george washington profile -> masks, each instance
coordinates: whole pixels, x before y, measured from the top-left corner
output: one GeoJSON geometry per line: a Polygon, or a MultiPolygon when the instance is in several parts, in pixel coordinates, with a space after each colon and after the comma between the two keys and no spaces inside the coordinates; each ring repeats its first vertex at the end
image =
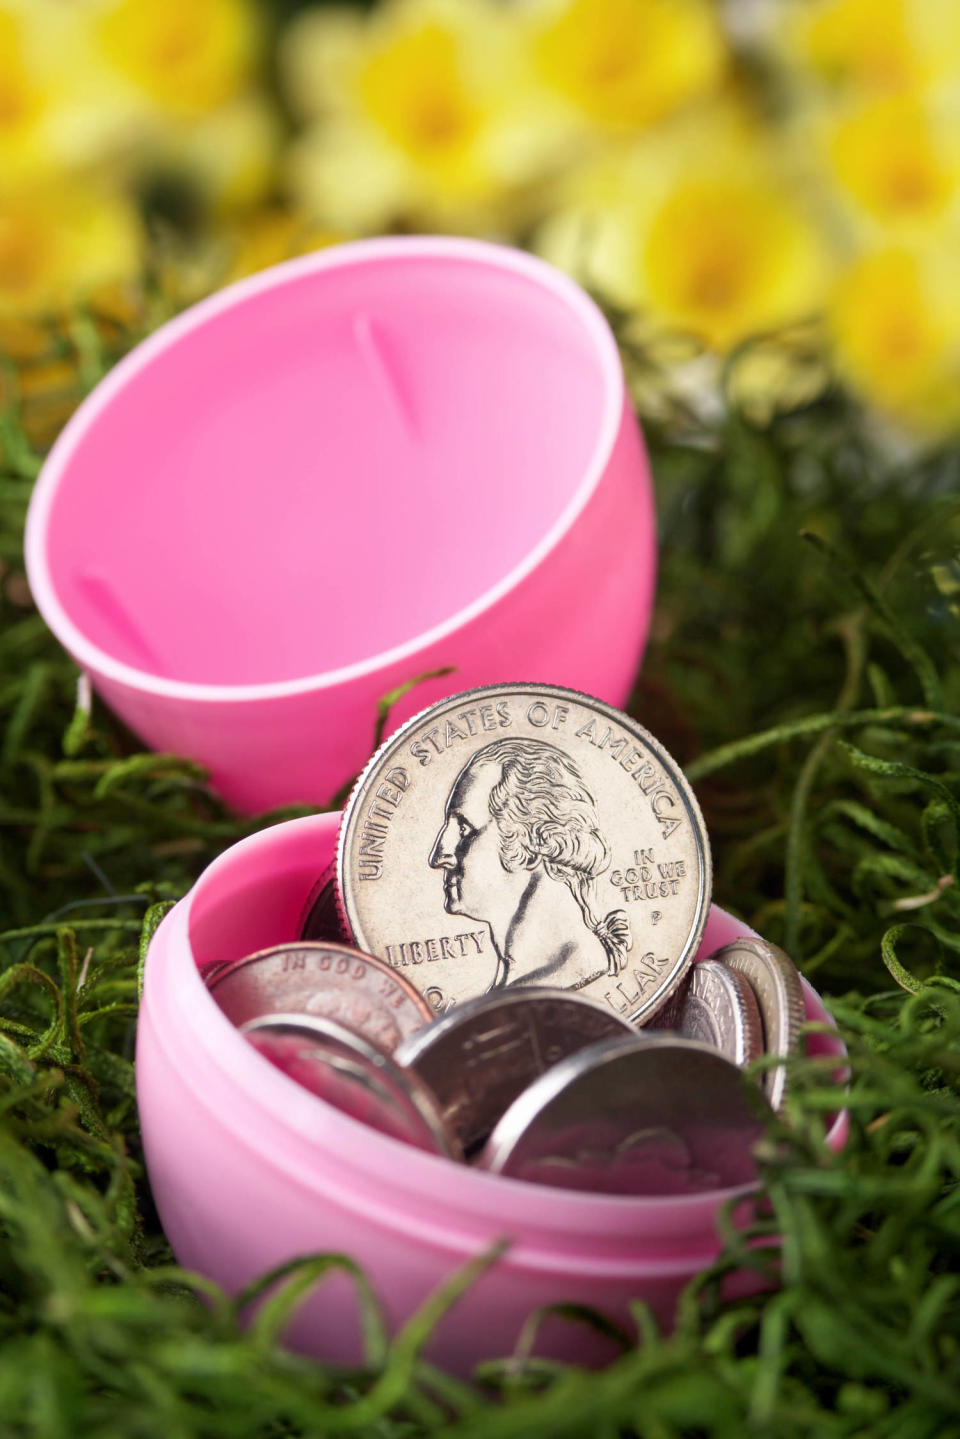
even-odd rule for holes
{"type": "Polygon", "coordinates": [[[490,988],[511,984],[543,984],[577,989],[605,974],[616,975],[623,967],[632,942],[628,917],[622,909],[600,916],[597,912],[597,879],[610,865],[610,849],[601,831],[596,804],[574,762],[556,746],[536,739],[502,738],[479,749],[457,777],[447,799],[443,823],[429,857],[430,866],[443,871],[444,907],[449,914],[462,914],[488,924],[499,963],[490,988]]]}

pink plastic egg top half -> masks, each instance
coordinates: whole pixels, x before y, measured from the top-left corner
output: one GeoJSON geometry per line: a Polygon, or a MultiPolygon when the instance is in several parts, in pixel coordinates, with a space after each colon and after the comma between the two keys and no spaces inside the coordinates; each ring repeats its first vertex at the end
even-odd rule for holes
{"type": "Polygon", "coordinates": [[[182,753],[208,767],[213,785],[241,811],[300,801],[326,803],[368,754],[378,699],[421,672],[453,667],[398,703],[392,726],[445,694],[518,677],[568,685],[621,705],[642,654],[652,606],[656,540],[649,471],[611,332],[598,308],[572,281],[541,261],[505,247],[442,237],[397,237],[351,243],[286,263],[219,292],[164,326],[116,366],[71,419],[49,457],[32,499],[25,540],[29,580],[44,617],[114,710],[150,747],[182,753]]]}
{"type": "Polygon", "coordinates": [[[541,262],[502,248],[467,241],[400,239],[357,243],[295,261],[223,291],[164,327],[121,363],[67,427],[40,486],[31,565],[59,626],[94,666],[169,694],[190,687],[281,686],[376,660],[461,616],[527,567],[580,509],[607,462],[620,425],[623,390],[616,347],[602,317],[577,287],[541,262]],[[317,614],[337,614],[337,625],[317,625],[317,614]]]}

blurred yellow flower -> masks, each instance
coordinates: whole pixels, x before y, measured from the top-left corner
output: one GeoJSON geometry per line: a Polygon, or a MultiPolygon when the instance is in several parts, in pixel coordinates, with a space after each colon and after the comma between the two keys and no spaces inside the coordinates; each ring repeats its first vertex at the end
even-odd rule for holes
{"type": "Polygon", "coordinates": [[[388,0],[367,17],[337,9],[305,12],[288,31],[281,55],[281,69],[294,102],[306,113],[322,117],[295,147],[290,167],[291,185],[297,200],[327,224],[351,231],[378,228],[399,218],[469,228],[494,228],[503,221],[502,205],[519,197],[519,186],[537,172],[551,143],[550,128],[520,81],[521,54],[514,27],[490,0],[388,0]]]}
{"type": "Polygon", "coordinates": [[[723,351],[750,335],[812,314],[823,303],[830,265],[826,244],[788,173],[779,173],[760,133],[740,117],[725,110],[708,110],[658,143],[646,142],[624,156],[609,156],[582,172],[556,216],[540,231],[537,248],[618,304],[647,311],[665,327],[692,332],[712,348],[723,351]]]}
{"type": "Polygon", "coordinates": [[[6,142],[29,127],[43,108],[45,98],[30,71],[26,61],[22,19],[9,5],[0,8],[0,130],[6,142]]]}
{"type": "Polygon", "coordinates": [[[534,12],[533,54],[542,79],[592,124],[613,129],[643,128],[716,89],[727,68],[727,46],[716,5],[710,0],[558,0],[541,0],[534,12]]]}
{"type": "Polygon", "coordinates": [[[179,175],[193,185],[203,200],[206,209],[215,211],[248,207],[261,201],[274,184],[281,141],[281,124],[273,105],[261,94],[251,90],[205,116],[169,122],[155,138],[148,152],[148,163],[162,172],[179,175]]]}
{"type": "Polygon", "coordinates": [[[865,396],[904,423],[926,429],[950,429],[960,424],[960,285],[949,256],[924,249],[890,248],[863,255],[839,278],[828,313],[837,367],[865,396]]]}
{"type": "Polygon", "coordinates": [[[827,149],[832,172],[850,198],[870,216],[885,225],[905,223],[928,225],[938,221],[960,192],[960,129],[953,114],[944,118],[913,94],[901,94],[870,101],[832,123],[827,149]]]}
{"type": "Polygon", "coordinates": [[[42,0],[0,0],[0,189],[8,189],[28,180],[34,184],[40,175],[97,157],[100,147],[87,145],[89,126],[78,101],[77,68],[84,62],[76,42],[75,15],[69,8],[42,0]]]}
{"type": "Polygon", "coordinates": [[[142,238],[138,218],[130,203],[116,194],[106,193],[89,184],[60,185],[13,195],[0,195],[0,316],[30,315],[53,310],[83,298],[102,285],[136,277],[142,261],[142,238]]]}
{"type": "Polygon", "coordinates": [[[259,30],[257,10],[249,0],[96,0],[95,11],[99,40],[104,56],[120,75],[158,107],[175,113],[198,114],[210,111],[235,95],[248,79],[256,53],[259,30]]]}
{"type": "Polygon", "coordinates": [[[784,11],[783,51],[789,61],[799,60],[829,84],[871,91],[891,91],[943,77],[955,77],[960,59],[960,9],[954,0],[794,0],[784,11]]]}
{"type": "Polygon", "coordinates": [[[640,251],[648,303],[671,323],[702,336],[712,347],[723,350],[744,337],[800,317],[817,306],[822,294],[823,258],[815,233],[788,190],[777,186],[770,178],[747,174],[703,172],[683,178],[657,211],[640,251]]]}

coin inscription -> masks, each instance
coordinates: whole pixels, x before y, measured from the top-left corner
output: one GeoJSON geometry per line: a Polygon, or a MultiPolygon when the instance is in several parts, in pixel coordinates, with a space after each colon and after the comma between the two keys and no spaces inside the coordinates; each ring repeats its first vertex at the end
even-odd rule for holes
{"type": "Polygon", "coordinates": [[[434,1017],[434,1012],[414,985],[377,958],[332,942],[302,942],[281,945],[253,954],[216,973],[208,984],[212,995],[228,1018],[238,1027],[265,1014],[280,1012],[324,1016],[360,1033],[388,1052],[434,1017]]]}
{"type": "Polygon", "coordinates": [[[547,685],[491,686],[444,700],[403,726],[374,756],[353,792],[342,823],[338,851],[338,882],[345,919],[356,943],[405,973],[439,1012],[466,998],[510,986],[536,985],[578,991],[634,1022],[652,1014],[681,981],[705,924],[710,890],[709,848],[700,812],[682,773],[657,741],[632,720],[593,698],[547,685]]]}

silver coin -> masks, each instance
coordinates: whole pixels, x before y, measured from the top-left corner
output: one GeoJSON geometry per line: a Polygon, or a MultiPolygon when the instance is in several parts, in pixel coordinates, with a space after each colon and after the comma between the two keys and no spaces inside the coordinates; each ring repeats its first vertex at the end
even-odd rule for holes
{"type": "Polygon", "coordinates": [[[258,1017],[241,1026],[241,1032],[272,1063],[291,1078],[338,1109],[385,1134],[451,1159],[463,1157],[456,1139],[447,1132],[432,1094],[415,1074],[405,1072],[383,1051],[343,1025],[318,1016],[276,1014],[258,1017]]]}
{"type": "Polygon", "coordinates": [[[381,960],[341,944],[294,942],[257,952],[216,973],[209,982],[210,992],[227,1017],[238,1027],[262,1015],[276,1012],[322,1015],[358,1032],[388,1052],[434,1017],[429,1005],[404,975],[395,972],[381,960]]]}
{"type": "Polygon", "coordinates": [[[343,942],[345,937],[340,917],[335,877],[335,861],[333,861],[325,869],[313,887],[304,908],[298,928],[298,937],[304,941],[321,941],[343,942]]]}
{"type": "Polygon", "coordinates": [[[458,1137],[468,1157],[486,1140],[498,1119],[525,1087],[561,1059],[598,1040],[634,1033],[628,1023],[582,996],[549,989],[519,988],[499,991],[458,1004],[440,1019],[403,1042],[394,1055],[397,1063],[416,1072],[437,1097],[446,1127],[458,1137]]]}
{"type": "MultiPolygon", "coordinates": [[[[800,1029],[806,1018],[804,995],[798,971],[784,951],[764,940],[745,937],[715,952],[710,958],[743,975],[753,989],[760,1011],[766,1053],[786,1057],[798,1050],[800,1029]]],[[[772,1106],[776,1111],[782,1107],[787,1089],[786,1066],[779,1065],[763,1073],[763,1088],[772,1106]]]]}
{"type": "Polygon", "coordinates": [[[408,975],[439,1013],[461,1000],[510,986],[538,985],[580,991],[614,1013],[637,1023],[653,1014],[682,981],[703,930],[711,896],[709,846],[699,808],[678,766],[653,737],[625,715],[591,697],[545,685],[503,684],[447,698],[408,722],[382,746],[361,775],[344,814],[338,845],[338,885],[345,923],[355,942],[408,975]]]}
{"type": "Polygon", "coordinates": [[[708,1043],[739,1067],[764,1053],[764,1033],[757,999],[747,979],[735,969],[709,959],[693,965],[690,980],[675,1028],[681,1037],[708,1043]]]}
{"type": "Polygon", "coordinates": [[[698,1041],[645,1031],[626,1038],[597,1043],[566,1059],[535,1081],[502,1116],[483,1150],[480,1165],[494,1172],[527,1181],[593,1192],[638,1195],[680,1195],[726,1188],[752,1182],[758,1175],[752,1151],[764,1131],[762,1095],[728,1059],[698,1041]]]}

